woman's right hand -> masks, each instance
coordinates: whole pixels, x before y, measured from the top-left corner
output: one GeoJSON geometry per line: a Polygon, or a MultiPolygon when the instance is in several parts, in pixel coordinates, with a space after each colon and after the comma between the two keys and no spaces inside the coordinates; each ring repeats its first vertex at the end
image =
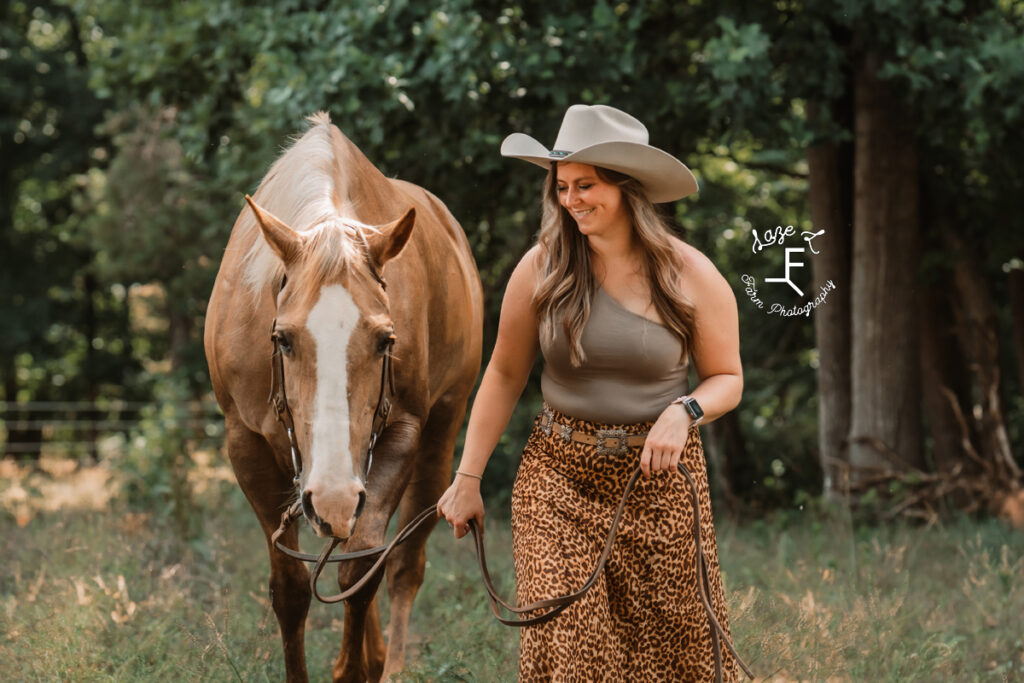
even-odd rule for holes
{"type": "Polygon", "coordinates": [[[479,481],[470,477],[457,474],[453,482],[437,502],[438,516],[445,518],[454,531],[455,539],[461,538],[469,532],[468,521],[472,519],[476,520],[478,530],[483,534],[484,507],[480,491],[479,481]]]}
{"type": "MultiPolygon", "coordinates": [[[[510,277],[503,299],[495,346],[474,399],[459,465],[469,474],[483,471],[511,416],[517,401],[526,384],[539,347],[538,320],[532,303],[539,276],[540,247],[535,245],[520,261],[510,277]]],[[[480,479],[464,474],[456,474],[455,479],[438,501],[438,516],[446,519],[453,528],[455,538],[461,538],[468,533],[468,520],[475,519],[479,532],[483,532],[484,507],[480,492],[480,479]]]]}

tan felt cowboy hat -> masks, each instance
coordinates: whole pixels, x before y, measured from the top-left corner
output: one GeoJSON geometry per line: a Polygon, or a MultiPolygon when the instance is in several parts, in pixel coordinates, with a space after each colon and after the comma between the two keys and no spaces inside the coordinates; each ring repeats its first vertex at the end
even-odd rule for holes
{"type": "Polygon", "coordinates": [[[502,143],[501,152],[503,156],[521,159],[548,169],[552,162],[574,162],[603,167],[632,176],[642,184],[650,200],[655,203],[675,201],[698,191],[698,185],[691,171],[675,157],[648,144],[649,136],[647,129],[639,120],[621,110],[605,105],[576,105],[570,107],[565,114],[553,149],[549,150],[534,138],[521,133],[510,134],[502,143]]]}

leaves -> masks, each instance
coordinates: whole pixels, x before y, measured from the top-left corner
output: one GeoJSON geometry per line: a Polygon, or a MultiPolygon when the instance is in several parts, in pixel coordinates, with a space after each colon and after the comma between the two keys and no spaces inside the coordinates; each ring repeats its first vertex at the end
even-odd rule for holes
{"type": "MultiPolygon", "coordinates": [[[[15,1],[0,8],[0,181],[5,250],[0,256],[0,318],[7,327],[4,378],[17,374],[23,397],[86,391],[85,365],[107,381],[149,390],[135,373],[140,362],[162,362],[170,351],[166,332],[128,328],[127,293],[134,283],[159,283],[168,303],[155,313],[183,330],[174,360],[197,388],[206,384],[199,334],[206,299],[244,192],[251,191],[307,115],[323,109],[384,173],[425,185],[447,204],[468,234],[487,293],[485,348],[490,348],[505,280],[537,229],[542,170],[499,156],[502,137],[517,130],[551,144],[566,106],[576,102],[612,104],[639,116],[651,133],[651,143],[685,160],[701,178],[701,195],[672,209],[688,239],[708,254],[732,283],[750,266],[747,240],[752,229],[807,224],[805,150],[811,142],[852,139],[852,124],[831,110],[850,96],[851,64],[868,50],[883,56],[880,76],[901,94],[922,149],[922,163],[965,231],[984,245],[994,283],[1001,263],[1020,251],[1024,237],[1015,222],[1024,137],[1015,134],[1024,117],[1024,33],[1019,9],[1006,4],[935,0],[911,4],[895,0],[752,3],[599,0],[586,8],[564,1],[496,3],[479,0],[403,0],[243,3],[239,0],[132,3],[97,0],[15,1]],[[119,352],[92,348],[92,337],[126,339],[119,352]],[[85,302],[91,302],[99,316],[91,332],[84,331],[85,302]],[[811,104],[823,113],[808,121],[811,104]]],[[[814,371],[803,359],[814,343],[810,325],[791,333],[785,324],[746,309],[739,296],[749,390],[752,480],[770,475],[773,449],[789,453],[774,504],[814,482],[814,371]],[[792,425],[782,436],[758,428],[755,418],[792,425]]],[[[522,416],[499,448],[509,476],[530,420],[522,416]]],[[[525,405],[538,397],[532,384],[525,405]]]]}

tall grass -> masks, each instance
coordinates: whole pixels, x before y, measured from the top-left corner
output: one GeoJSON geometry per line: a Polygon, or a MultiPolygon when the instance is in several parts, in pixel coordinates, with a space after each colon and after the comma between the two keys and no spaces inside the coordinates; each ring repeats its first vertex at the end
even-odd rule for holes
{"type": "MultiPolygon", "coordinates": [[[[788,513],[741,525],[719,520],[718,539],[736,646],[759,675],[775,680],[934,681],[1024,680],[1024,536],[995,521],[960,519],[938,526],[860,527],[833,510],[788,513]]],[[[284,677],[277,626],[267,597],[265,544],[241,493],[226,481],[210,486],[196,499],[205,520],[200,538],[181,541],[162,511],[129,512],[116,501],[105,511],[38,511],[31,517],[0,511],[3,556],[0,560],[0,681],[281,681],[284,677]]],[[[413,611],[409,667],[403,681],[515,681],[519,634],[490,618],[469,539],[456,542],[442,525],[430,539],[427,576],[413,611]]],[[[340,638],[343,607],[314,604],[309,617],[307,651],[311,681],[328,681],[340,638]]],[[[485,537],[493,572],[503,593],[512,597],[511,539],[505,523],[493,514],[485,537]]],[[[0,479],[0,500],[10,483],[0,479]]],[[[317,544],[307,535],[303,543],[312,550],[317,544]]]]}

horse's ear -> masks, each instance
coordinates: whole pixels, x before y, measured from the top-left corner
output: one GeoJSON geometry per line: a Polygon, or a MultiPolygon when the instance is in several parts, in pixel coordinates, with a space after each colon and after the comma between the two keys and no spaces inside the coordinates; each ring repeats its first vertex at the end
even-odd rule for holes
{"type": "Polygon", "coordinates": [[[259,207],[248,194],[244,196],[253,212],[266,241],[286,265],[295,260],[300,253],[301,241],[300,235],[285,223],[269,212],[259,207]]]}
{"type": "Polygon", "coordinates": [[[412,229],[415,222],[415,208],[411,206],[402,217],[390,224],[382,227],[379,232],[368,237],[370,255],[373,261],[378,267],[382,267],[387,261],[397,256],[403,249],[412,233],[412,229]]]}

